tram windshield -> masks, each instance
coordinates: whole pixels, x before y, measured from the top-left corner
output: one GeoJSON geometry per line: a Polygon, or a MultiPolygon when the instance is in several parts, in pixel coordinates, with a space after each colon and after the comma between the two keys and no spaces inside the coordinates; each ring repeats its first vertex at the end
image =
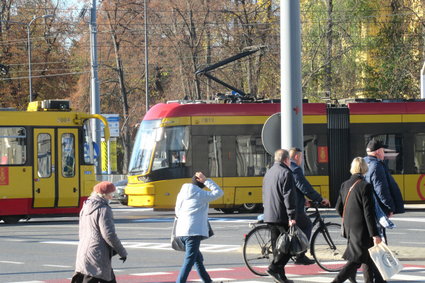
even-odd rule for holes
{"type": "Polygon", "coordinates": [[[130,162],[129,171],[130,174],[147,174],[152,159],[152,171],[166,168],[177,167],[181,167],[186,165],[190,139],[189,132],[189,128],[185,126],[180,126],[164,128],[160,127],[160,120],[152,120],[150,121],[143,121],[138,132],[134,146],[130,162]]]}
{"type": "Polygon", "coordinates": [[[156,138],[155,137],[157,131],[159,131],[160,120],[152,120],[148,121],[143,121],[141,124],[136,137],[130,162],[129,167],[129,174],[146,174],[149,168],[150,159],[154,148],[156,138]]]}

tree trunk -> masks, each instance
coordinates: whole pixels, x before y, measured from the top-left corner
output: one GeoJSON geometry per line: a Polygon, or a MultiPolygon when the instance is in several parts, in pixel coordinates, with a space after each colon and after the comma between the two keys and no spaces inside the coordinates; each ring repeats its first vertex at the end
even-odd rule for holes
{"type": "Polygon", "coordinates": [[[124,75],[124,71],[122,66],[122,62],[119,51],[119,45],[115,31],[111,23],[110,16],[109,12],[107,14],[111,31],[111,35],[114,48],[116,64],[116,71],[117,71],[120,90],[122,100],[123,114],[122,134],[123,154],[123,164],[122,171],[123,169],[123,174],[127,174],[128,168],[129,159],[130,151],[130,131],[128,126],[129,110],[128,102],[127,97],[127,91],[125,86],[124,75]]]}

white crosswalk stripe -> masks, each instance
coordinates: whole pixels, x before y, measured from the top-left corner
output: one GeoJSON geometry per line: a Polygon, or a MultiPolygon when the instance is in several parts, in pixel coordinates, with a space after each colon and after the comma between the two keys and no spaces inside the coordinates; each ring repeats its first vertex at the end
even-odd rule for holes
{"type": "MultiPolygon", "coordinates": [[[[170,243],[139,242],[127,242],[123,241],[122,243],[125,248],[132,249],[143,249],[164,250],[172,250],[170,243]]],[[[239,251],[241,247],[240,245],[231,245],[209,244],[202,244],[201,249],[202,252],[211,253],[235,252],[239,251]]],[[[67,245],[78,245],[78,241],[41,241],[40,243],[48,244],[67,245]]]]}

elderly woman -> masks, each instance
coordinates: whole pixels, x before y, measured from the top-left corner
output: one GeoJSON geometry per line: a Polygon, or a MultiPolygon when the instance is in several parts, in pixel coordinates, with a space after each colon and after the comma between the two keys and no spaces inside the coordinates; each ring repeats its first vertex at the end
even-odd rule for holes
{"type": "Polygon", "coordinates": [[[71,282],[93,283],[116,282],[111,263],[111,259],[113,255],[118,254],[123,262],[126,261],[127,253],[115,231],[113,216],[109,201],[112,197],[113,193],[116,189],[112,183],[104,181],[94,186],[93,191],[91,195],[84,204],[80,213],[79,230],[79,241],[76,260],[76,272],[71,282]]]}
{"type": "Polygon", "coordinates": [[[373,283],[373,273],[376,272],[376,268],[372,260],[369,255],[368,250],[372,246],[381,242],[375,218],[373,194],[373,186],[364,180],[364,176],[369,169],[364,159],[360,157],[356,157],[352,162],[350,171],[352,175],[351,178],[343,183],[340,190],[336,205],[336,210],[343,218],[343,223],[344,235],[348,240],[347,247],[342,257],[347,260],[346,264],[331,283],[341,283],[348,279],[352,282],[356,282],[355,277],[358,268],[362,265],[364,280],[365,283],[373,283]]]}

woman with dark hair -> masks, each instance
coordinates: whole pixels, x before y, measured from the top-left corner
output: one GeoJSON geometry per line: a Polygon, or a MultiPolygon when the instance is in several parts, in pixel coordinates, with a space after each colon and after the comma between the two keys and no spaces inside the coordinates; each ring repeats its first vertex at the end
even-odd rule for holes
{"type": "Polygon", "coordinates": [[[377,270],[372,260],[369,255],[368,249],[375,244],[379,244],[381,241],[377,227],[375,215],[373,195],[373,187],[363,179],[368,169],[368,167],[364,159],[360,157],[356,157],[352,162],[350,171],[352,175],[351,178],[343,183],[340,190],[336,205],[336,210],[343,218],[342,220],[344,235],[348,240],[347,247],[342,257],[347,260],[346,264],[331,283],[341,283],[348,279],[352,282],[356,282],[355,277],[358,268],[362,265],[364,281],[366,283],[373,283],[373,275],[377,270]]]}

